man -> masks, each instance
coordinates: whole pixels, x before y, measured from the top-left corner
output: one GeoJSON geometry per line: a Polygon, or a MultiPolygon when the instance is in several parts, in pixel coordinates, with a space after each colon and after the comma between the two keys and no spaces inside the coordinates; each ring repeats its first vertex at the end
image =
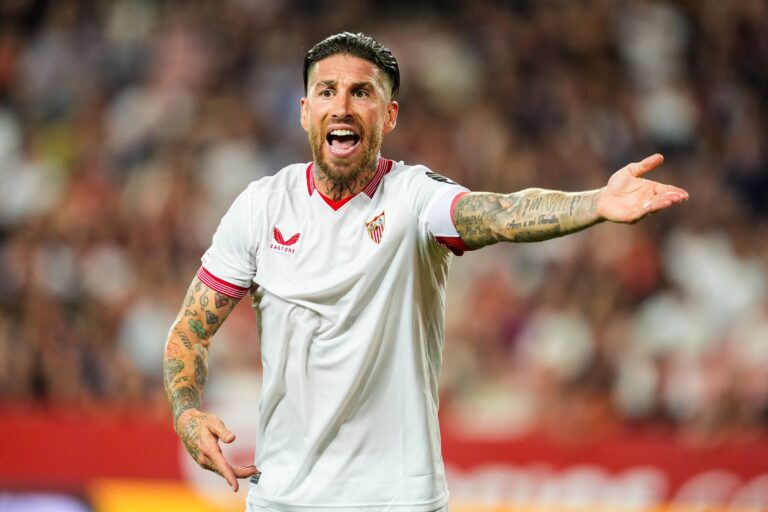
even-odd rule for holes
{"type": "Polygon", "coordinates": [[[446,510],[448,498],[440,449],[437,395],[443,337],[445,280],[451,254],[504,241],[539,241],[574,232],[605,220],[630,223],[688,198],[685,190],[647,180],[640,176],[663,163],[659,154],[617,171],[603,189],[577,193],[530,189],[511,194],[473,193],[423,167],[394,162],[380,157],[381,138],[395,128],[398,111],[399,70],[390,51],[366,35],[343,33],[327,38],[308,51],[304,65],[305,97],[301,99],[301,123],[308,135],[313,162],[288,166],[276,174],[253,183],[238,197],[223,219],[168,337],[164,359],[165,383],[177,433],[198,464],[221,475],[236,491],[239,478],[252,478],[247,503],[248,511],[382,510],[420,512],[446,510]],[[231,467],[222,455],[217,441],[232,442],[235,437],[218,418],[201,410],[211,338],[238,302],[250,289],[258,316],[264,368],[256,460],[260,466],[231,467]]]}

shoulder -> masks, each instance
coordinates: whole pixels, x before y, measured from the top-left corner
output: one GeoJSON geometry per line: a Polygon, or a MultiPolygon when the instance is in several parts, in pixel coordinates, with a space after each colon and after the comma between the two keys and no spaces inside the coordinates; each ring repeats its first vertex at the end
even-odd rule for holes
{"type": "Polygon", "coordinates": [[[416,216],[421,217],[439,197],[447,196],[452,194],[451,198],[462,192],[466,193],[467,189],[457,184],[452,180],[433,171],[422,164],[410,165],[398,161],[387,176],[387,182],[385,186],[387,193],[396,196],[397,200],[409,204],[411,210],[416,216]]]}
{"type": "Polygon", "coordinates": [[[290,193],[297,190],[307,190],[307,175],[309,163],[295,163],[284,167],[273,175],[263,177],[250,183],[246,188],[243,193],[248,196],[253,197],[264,195],[271,195],[278,192],[285,193],[290,193]]]}
{"type": "Polygon", "coordinates": [[[392,181],[400,181],[410,185],[417,184],[423,184],[428,186],[437,185],[459,185],[449,178],[435,172],[428,167],[422,164],[407,164],[401,161],[395,163],[389,176],[392,181]]]}

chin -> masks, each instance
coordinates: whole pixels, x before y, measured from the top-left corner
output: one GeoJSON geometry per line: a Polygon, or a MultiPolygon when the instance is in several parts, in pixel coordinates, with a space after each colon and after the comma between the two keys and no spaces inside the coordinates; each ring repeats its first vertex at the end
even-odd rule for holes
{"type": "Polygon", "coordinates": [[[363,151],[351,158],[340,158],[329,155],[323,155],[322,166],[327,173],[332,178],[348,178],[359,175],[364,171],[368,164],[365,159],[366,152],[363,151]]]}

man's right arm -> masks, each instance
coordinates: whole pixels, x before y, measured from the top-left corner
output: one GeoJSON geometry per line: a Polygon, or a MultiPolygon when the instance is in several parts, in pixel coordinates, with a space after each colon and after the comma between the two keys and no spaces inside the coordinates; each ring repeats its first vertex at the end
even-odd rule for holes
{"type": "Polygon", "coordinates": [[[453,211],[454,224],[463,242],[473,250],[502,241],[517,242],[530,242],[541,241],[579,231],[605,220],[623,223],[634,223],[645,217],[688,199],[688,193],[680,188],[645,179],[643,175],[661,165],[664,157],[657,153],[640,162],[632,163],[614,173],[603,188],[584,192],[566,192],[533,188],[510,194],[500,194],[484,192],[466,194],[458,200],[453,211]]]}
{"type": "Polygon", "coordinates": [[[188,452],[201,467],[215,472],[223,476],[235,491],[238,487],[237,478],[246,478],[258,472],[254,466],[232,467],[221,454],[218,439],[230,444],[235,437],[216,416],[202,412],[202,398],[208,375],[208,353],[213,336],[240,300],[216,292],[196,277],[190,285],[182,307],[169,333],[165,348],[163,365],[165,390],[173,416],[174,427],[188,452]]]}

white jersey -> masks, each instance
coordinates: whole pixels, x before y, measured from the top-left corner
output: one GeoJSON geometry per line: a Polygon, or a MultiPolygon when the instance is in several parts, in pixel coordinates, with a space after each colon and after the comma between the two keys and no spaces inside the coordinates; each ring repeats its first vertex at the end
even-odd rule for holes
{"type": "Polygon", "coordinates": [[[376,175],[363,192],[335,204],[314,190],[312,164],[296,164],[251,184],[236,200],[222,220],[197,276],[210,287],[233,297],[242,297],[250,287],[259,322],[264,378],[261,400],[256,462],[262,473],[257,484],[251,484],[247,500],[249,511],[279,511],[380,510],[422,512],[438,509],[448,502],[438,426],[438,387],[443,341],[445,283],[451,254],[464,248],[452,222],[452,205],[467,190],[421,166],[410,166],[380,158],[376,175]]]}

